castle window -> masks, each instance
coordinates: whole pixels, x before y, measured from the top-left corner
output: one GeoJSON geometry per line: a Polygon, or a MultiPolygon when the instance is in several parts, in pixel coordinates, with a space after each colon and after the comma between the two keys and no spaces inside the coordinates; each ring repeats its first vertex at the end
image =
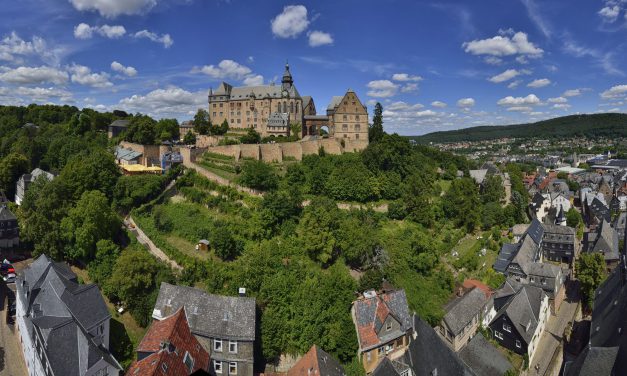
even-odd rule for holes
{"type": "Polygon", "coordinates": [[[283,113],[286,113],[287,111],[287,104],[284,100],[283,105],[283,113]]]}
{"type": "Polygon", "coordinates": [[[359,115],[355,115],[355,120],[358,120],[356,121],[360,120],[359,115]]]}
{"type": "Polygon", "coordinates": [[[359,138],[359,134],[356,134],[355,137],[356,140],[360,139],[359,138]]]}
{"type": "Polygon", "coordinates": [[[281,112],[281,104],[279,103],[277,103],[277,112],[281,112]]]}
{"type": "Polygon", "coordinates": [[[342,127],[342,131],[348,131],[348,126],[347,124],[343,124],[342,127]]]}
{"type": "Polygon", "coordinates": [[[343,120],[345,120],[345,122],[348,118],[349,117],[345,114],[344,116],[343,114],[343,120]]]}
{"type": "Polygon", "coordinates": [[[220,103],[219,106],[221,109],[223,107],[223,103],[220,103]]]}
{"type": "Polygon", "coordinates": [[[354,129],[357,133],[358,132],[360,131],[360,126],[359,124],[355,124],[354,129]]]}
{"type": "Polygon", "coordinates": [[[216,108],[216,104],[214,102],[213,104],[213,108],[216,108]]]}
{"type": "Polygon", "coordinates": [[[294,103],[292,102],[290,102],[290,113],[294,113],[294,103]]]}
{"type": "Polygon", "coordinates": [[[298,114],[299,112],[299,106],[297,105],[295,109],[295,113],[298,114]]]}
{"type": "Polygon", "coordinates": [[[216,112],[213,112],[213,117],[216,117],[216,112]]]}

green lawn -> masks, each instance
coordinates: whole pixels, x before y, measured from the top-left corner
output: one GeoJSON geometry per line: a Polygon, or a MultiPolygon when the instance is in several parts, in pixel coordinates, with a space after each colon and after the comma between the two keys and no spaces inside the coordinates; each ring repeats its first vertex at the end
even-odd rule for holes
{"type": "Polygon", "coordinates": [[[196,244],[194,244],[174,234],[168,234],[166,237],[166,241],[172,246],[176,248],[183,253],[189,256],[197,258],[201,260],[207,260],[210,256],[207,251],[197,250],[195,248],[196,244]]]}
{"type": "Polygon", "coordinates": [[[452,180],[439,180],[435,183],[438,184],[440,186],[443,192],[444,193],[448,192],[449,188],[450,189],[452,182],[452,180]]]}

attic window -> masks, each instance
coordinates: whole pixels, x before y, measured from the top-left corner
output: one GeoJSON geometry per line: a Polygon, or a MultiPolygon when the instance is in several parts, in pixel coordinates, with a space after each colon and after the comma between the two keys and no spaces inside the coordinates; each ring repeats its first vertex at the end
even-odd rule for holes
{"type": "Polygon", "coordinates": [[[190,373],[193,371],[194,365],[194,360],[190,354],[186,351],[185,354],[183,361],[188,370],[189,374],[190,373]]]}
{"type": "Polygon", "coordinates": [[[167,371],[168,367],[166,363],[162,363],[161,367],[163,372],[166,373],[167,373],[167,371]]]}
{"type": "Polygon", "coordinates": [[[386,326],[386,330],[389,331],[392,329],[392,324],[391,322],[387,322],[386,326]]]}

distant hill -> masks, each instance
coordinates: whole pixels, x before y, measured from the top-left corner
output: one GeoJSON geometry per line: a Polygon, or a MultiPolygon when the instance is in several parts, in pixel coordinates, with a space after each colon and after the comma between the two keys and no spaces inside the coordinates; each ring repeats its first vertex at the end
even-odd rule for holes
{"type": "Polygon", "coordinates": [[[477,141],[495,139],[506,137],[525,138],[533,137],[540,138],[560,138],[576,136],[597,137],[601,136],[618,137],[627,137],[627,114],[617,113],[572,115],[531,123],[502,126],[481,126],[449,131],[435,132],[420,136],[410,136],[409,139],[415,139],[418,143],[425,144],[432,142],[444,142],[477,141]]]}

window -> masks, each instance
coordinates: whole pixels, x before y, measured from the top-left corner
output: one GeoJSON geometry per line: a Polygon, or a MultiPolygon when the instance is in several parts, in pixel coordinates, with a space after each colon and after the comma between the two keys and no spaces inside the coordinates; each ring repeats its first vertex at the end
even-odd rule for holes
{"type": "Polygon", "coordinates": [[[356,140],[360,139],[359,138],[359,134],[356,134],[355,137],[356,140]]]}
{"type": "Polygon", "coordinates": [[[371,360],[371,352],[368,352],[366,357],[368,362],[372,361],[371,360]]]}
{"type": "Polygon", "coordinates": [[[229,374],[232,375],[236,375],[237,373],[237,362],[229,362],[229,374]]]}
{"type": "Polygon", "coordinates": [[[354,131],[359,132],[360,130],[360,124],[355,124],[354,127],[354,131]]]}
{"type": "Polygon", "coordinates": [[[220,339],[214,339],[214,351],[221,352],[222,352],[222,340],[220,339]]]}
{"type": "Polygon", "coordinates": [[[505,323],[503,323],[503,329],[504,331],[511,332],[511,326],[505,323]]]}
{"type": "Polygon", "coordinates": [[[190,354],[186,351],[184,357],[183,361],[188,370],[188,371],[190,374],[193,370],[194,366],[194,360],[190,354]]]}
{"type": "MultiPolygon", "coordinates": [[[[95,373],[95,376],[108,376],[108,371],[106,367],[99,370],[95,373]]],[[[45,373],[52,375],[52,373],[49,365],[48,365],[46,370],[47,372],[45,373]]],[[[167,365],[166,366],[167,368],[167,365]]]]}
{"type": "Polygon", "coordinates": [[[222,374],[222,363],[223,362],[214,360],[213,362],[214,366],[214,371],[218,374],[222,374]]]}
{"type": "Polygon", "coordinates": [[[223,107],[223,103],[220,103],[219,106],[221,109],[223,107]]]}
{"type": "Polygon", "coordinates": [[[237,353],[238,346],[236,341],[229,341],[229,352],[232,353],[237,353]]]}
{"type": "Polygon", "coordinates": [[[359,121],[360,119],[359,115],[355,115],[355,120],[359,121]]]}
{"type": "Polygon", "coordinates": [[[348,131],[348,126],[347,124],[343,124],[342,126],[342,130],[344,131],[348,131]]]}
{"type": "Polygon", "coordinates": [[[541,280],[542,285],[546,285],[546,280],[547,279],[543,278],[541,280]]]}
{"type": "Polygon", "coordinates": [[[497,331],[494,331],[494,336],[499,339],[503,340],[503,334],[497,331]]]}
{"type": "Polygon", "coordinates": [[[385,348],[386,354],[391,352],[393,349],[393,345],[391,344],[389,344],[385,346],[385,348]]]}
{"type": "Polygon", "coordinates": [[[383,346],[378,348],[378,353],[379,355],[383,355],[385,353],[385,349],[383,346]]]}
{"type": "Polygon", "coordinates": [[[166,363],[162,363],[161,366],[162,369],[164,373],[167,373],[168,365],[166,363]]]}
{"type": "Polygon", "coordinates": [[[294,113],[294,104],[292,101],[290,104],[290,113],[294,113]]]}
{"type": "Polygon", "coordinates": [[[213,112],[213,116],[215,117],[216,116],[216,112],[213,112]]]}
{"type": "Polygon", "coordinates": [[[517,339],[515,344],[517,348],[521,348],[521,342],[518,340],[517,339]]]}
{"type": "Polygon", "coordinates": [[[223,112],[220,112],[220,116],[222,117],[223,116],[223,112]]]}
{"type": "Polygon", "coordinates": [[[343,120],[345,120],[345,122],[348,118],[349,117],[345,114],[344,116],[343,114],[343,120]]]}
{"type": "Polygon", "coordinates": [[[386,326],[386,330],[388,331],[392,329],[392,324],[391,322],[387,322],[386,326]]]}

